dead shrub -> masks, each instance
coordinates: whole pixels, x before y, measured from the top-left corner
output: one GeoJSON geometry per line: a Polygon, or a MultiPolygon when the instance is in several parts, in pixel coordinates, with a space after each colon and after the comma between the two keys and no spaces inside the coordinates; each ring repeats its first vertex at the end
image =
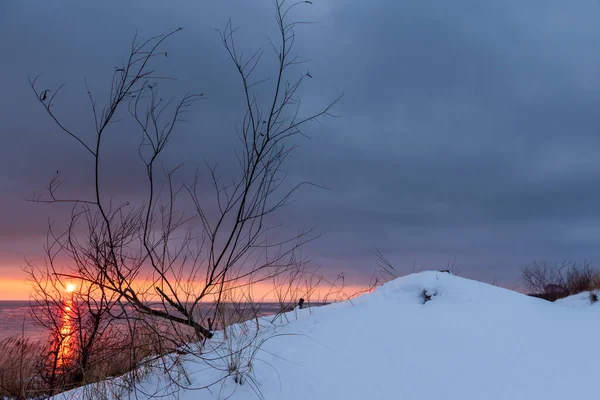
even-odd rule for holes
{"type": "Polygon", "coordinates": [[[586,264],[580,267],[574,264],[566,271],[566,286],[570,293],[571,294],[577,294],[586,291],[590,291],[595,289],[594,285],[598,274],[590,265],[586,264]]]}
{"type": "Polygon", "coordinates": [[[527,288],[531,291],[531,295],[552,301],[572,295],[588,291],[596,290],[600,288],[600,275],[596,269],[586,262],[580,264],[566,260],[559,264],[550,264],[546,262],[536,262],[522,269],[522,278],[527,288]]]}

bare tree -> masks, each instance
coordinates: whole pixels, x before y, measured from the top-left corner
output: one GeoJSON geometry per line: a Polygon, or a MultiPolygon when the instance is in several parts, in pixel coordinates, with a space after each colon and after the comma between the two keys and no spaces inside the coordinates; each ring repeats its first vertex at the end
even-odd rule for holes
{"type": "Polygon", "coordinates": [[[59,196],[60,174],[56,175],[49,183],[46,196],[34,195],[33,202],[72,203],[73,210],[68,228],[62,233],[50,233],[54,239],[53,246],[70,259],[72,265],[64,269],[52,268],[52,274],[62,279],[74,279],[98,293],[105,302],[128,305],[137,312],[162,321],[175,329],[192,328],[198,338],[209,339],[213,336],[211,324],[216,320],[228,293],[273,278],[295,266],[294,251],[315,237],[308,231],[282,239],[276,234],[278,226],[271,217],[287,203],[294,192],[307,181],[288,187],[283,165],[296,146],[294,141],[306,124],[329,114],[337,99],[318,112],[301,116],[298,90],[309,75],[302,72],[296,80],[289,77],[301,61],[293,51],[295,29],[301,22],[288,20],[291,10],[305,2],[288,3],[284,0],[275,0],[278,39],[270,42],[274,51],[277,71],[272,87],[267,86],[268,80],[253,78],[264,52],[260,50],[247,57],[236,47],[235,30],[230,21],[220,33],[220,38],[239,75],[245,104],[242,123],[238,131],[240,146],[237,151],[238,173],[224,178],[216,166],[209,166],[217,213],[208,212],[198,174],[192,183],[177,184],[174,177],[178,167],[157,172],[157,161],[172,138],[181,118],[202,95],[187,94],[177,102],[162,102],[157,83],[165,78],[150,68],[153,58],[167,55],[160,48],[166,40],[181,29],[140,42],[135,38],[125,63],[114,71],[107,105],[100,110],[90,89],[86,86],[93,114],[95,131],[90,141],[81,133],[70,129],[55,113],[54,106],[61,86],[53,92],[39,88],[39,76],[29,81],[36,97],[54,122],[88,154],[94,167],[92,198],[72,198],[59,196]],[[116,204],[105,188],[101,168],[106,161],[105,136],[122,112],[128,112],[143,134],[138,153],[146,172],[147,192],[145,201],[136,205],[133,201],[116,204]],[[179,207],[180,197],[187,194],[193,200],[194,212],[182,211],[179,207]],[[162,185],[158,176],[165,176],[162,185]]]}

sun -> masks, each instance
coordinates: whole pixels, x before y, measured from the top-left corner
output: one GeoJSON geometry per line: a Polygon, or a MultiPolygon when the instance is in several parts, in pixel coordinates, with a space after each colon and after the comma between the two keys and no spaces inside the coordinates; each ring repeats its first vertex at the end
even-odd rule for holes
{"type": "Polygon", "coordinates": [[[65,287],[65,289],[67,293],[71,293],[75,291],[77,288],[77,286],[76,285],[72,283],[68,283],[65,287]]]}

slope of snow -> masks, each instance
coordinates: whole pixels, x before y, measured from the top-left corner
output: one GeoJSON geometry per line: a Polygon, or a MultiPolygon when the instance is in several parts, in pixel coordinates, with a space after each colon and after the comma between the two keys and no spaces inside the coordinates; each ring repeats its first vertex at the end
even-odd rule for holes
{"type": "MultiPolygon", "coordinates": [[[[573,399],[589,397],[597,391],[600,321],[596,314],[581,311],[561,303],[552,303],[486,284],[442,273],[427,271],[397,279],[353,301],[289,313],[289,322],[274,326],[264,318],[257,342],[264,341],[245,373],[243,385],[236,384],[226,372],[207,367],[205,359],[189,358],[185,361],[189,376],[181,380],[183,386],[196,387],[223,379],[208,390],[179,390],[176,395],[181,399],[250,399],[255,398],[297,400],[314,399],[455,399],[460,400],[573,399]],[[425,296],[432,298],[424,303],[425,296]]],[[[152,372],[141,388],[148,393],[161,392],[165,383],[159,372],[152,372]]],[[[59,397],[85,398],[90,388],[83,388],[59,397]]],[[[209,344],[216,347],[213,354],[225,354],[226,350],[217,346],[219,336],[209,344]]],[[[222,361],[210,360],[213,366],[227,368],[222,361]]],[[[243,342],[242,328],[238,328],[238,337],[243,342]]],[[[130,397],[145,398],[139,391],[130,397]]]]}
{"type": "Polygon", "coordinates": [[[557,300],[556,303],[567,307],[583,310],[593,311],[596,312],[600,312],[600,301],[592,302],[591,299],[592,293],[596,293],[596,296],[600,297],[600,292],[594,291],[596,292],[584,292],[561,299],[557,300]]]}

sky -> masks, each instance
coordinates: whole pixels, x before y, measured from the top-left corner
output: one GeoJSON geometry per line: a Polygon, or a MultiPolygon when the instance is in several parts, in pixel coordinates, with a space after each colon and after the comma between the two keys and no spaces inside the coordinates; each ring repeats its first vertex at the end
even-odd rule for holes
{"type": "MultiPolygon", "coordinates": [[[[401,273],[424,269],[446,269],[451,262],[463,275],[516,288],[521,268],[535,260],[598,262],[600,234],[600,7],[599,1],[507,0],[442,2],[438,0],[313,0],[313,4],[298,9],[296,17],[313,23],[298,27],[295,49],[308,63],[292,71],[295,76],[309,70],[312,77],[301,90],[303,112],[317,110],[343,93],[332,117],[304,128],[306,136],[285,167],[290,182],[309,181],[324,187],[303,189],[278,217],[289,231],[313,228],[323,235],[303,249],[314,265],[334,276],[342,271],[359,279],[371,276],[376,260],[372,252],[379,249],[401,273]]],[[[226,174],[234,159],[235,129],[243,114],[243,94],[237,74],[216,33],[230,20],[238,29],[239,46],[250,52],[263,47],[266,53],[257,75],[272,77],[273,56],[268,41],[276,32],[271,0],[171,1],[112,0],[103,2],[7,0],[0,3],[0,72],[3,95],[0,101],[0,299],[26,296],[22,282],[24,262],[42,263],[48,221],[65,224],[68,208],[25,201],[44,188],[56,170],[62,171],[64,193],[83,195],[90,192],[88,156],[52,124],[30,89],[27,76],[44,72],[41,80],[49,89],[67,83],[55,110],[70,127],[85,135],[93,126],[83,79],[101,100],[115,67],[126,54],[136,30],[142,38],[184,27],[164,45],[169,57],[158,62],[159,72],[178,79],[160,86],[162,91],[176,97],[186,92],[204,93],[206,98],[187,116],[160,162],[165,166],[184,163],[184,175],[207,161],[219,163],[226,174]]],[[[131,152],[135,147],[127,120],[112,127],[105,173],[106,190],[121,199],[141,199],[146,187],[136,178],[141,164],[131,152]]]]}

